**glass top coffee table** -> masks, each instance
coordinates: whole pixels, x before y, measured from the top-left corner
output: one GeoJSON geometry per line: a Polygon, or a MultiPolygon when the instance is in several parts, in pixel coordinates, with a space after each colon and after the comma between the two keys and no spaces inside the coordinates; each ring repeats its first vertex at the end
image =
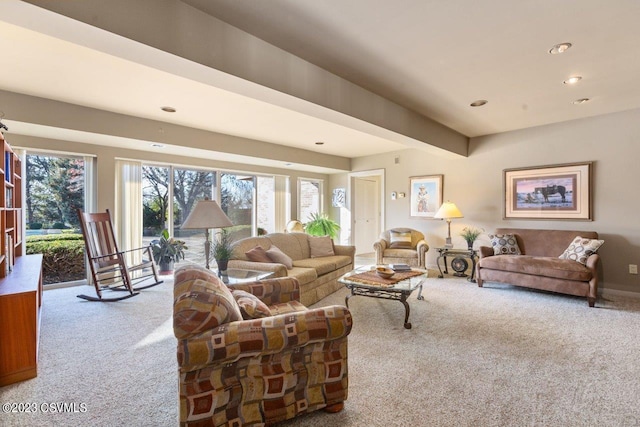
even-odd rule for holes
{"type": "Polygon", "coordinates": [[[428,274],[427,270],[411,268],[411,274],[416,274],[411,277],[403,278],[403,272],[398,271],[392,276],[391,280],[385,280],[377,278],[375,271],[376,266],[360,267],[340,277],[338,281],[343,284],[350,290],[350,294],[345,297],[345,303],[348,308],[348,299],[356,295],[401,301],[405,308],[405,314],[404,327],[410,330],[412,326],[409,321],[410,309],[407,299],[416,288],[419,288],[417,300],[423,300],[422,294],[423,284],[428,274]],[[401,280],[396,283],[390,283],[400,278],[401,280]]]}
{"type": "Polygon", "coordinates": [[[272,276],[274,272],[269,272],[253,270],[240,269],[232,268],[228,268],[225,273],[219,275],[224,284],[234,284],[243,283],[247,282],[260,280],[268,278],[272,276]]]}

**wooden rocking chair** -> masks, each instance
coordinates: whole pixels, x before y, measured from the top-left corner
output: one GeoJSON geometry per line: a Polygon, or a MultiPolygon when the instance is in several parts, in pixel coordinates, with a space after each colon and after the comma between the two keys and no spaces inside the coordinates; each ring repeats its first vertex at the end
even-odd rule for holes
{"type": "Polygon", "coordinates": [[[77,297],[91,301],[117,301],[132,297],[139,294],[138,290],[145,289],[164,282],[159,280],[151,248],[150,246],[122,251],[118,249],[112,224],[109,209],[104,213],[83,213],[82,209],[77,209],[85,244],[86,251],[97,296],[77,295],[77,297]],[[133,265],[128,265],[126,260],[127,254],[141,250],[143,259],[141,263],[133,265]],[[102,290],[123,291],[128,293],[123,296],[103,299],[102,290]],[[144,286],[134,287],[134,283],[136,284],[146,280],[153,277],[154,282],[144,286]]]}

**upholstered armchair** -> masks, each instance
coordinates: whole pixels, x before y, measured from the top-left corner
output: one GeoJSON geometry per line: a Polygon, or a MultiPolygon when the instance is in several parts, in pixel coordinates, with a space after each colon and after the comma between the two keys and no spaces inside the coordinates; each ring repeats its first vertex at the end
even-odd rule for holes
{"type": "Polygon", "coordinates": [[[376,264],[382,264],[403,263],[414,267],[425,268],[425,257],[429,247],[424,238],[424,234],[414,229],[406,228],[395,228],[383,232],[373,246],[376,254],[376,264]]]}
{"type": "Polygon", "coordinates": [[[178,340],[177,355],[179,370],[180,426],[242,426],[271,424],[322,408],[332,413],[342,409],[348,391],[347,337],[352,327],[351,314],[346,307],[336,305],[309,310],[299,302],[299,282],[291,276],[235,285],[227,287],[212,273],[198,266],[183,266],[175,271],[174,300],[174,334],[178,340]]]}

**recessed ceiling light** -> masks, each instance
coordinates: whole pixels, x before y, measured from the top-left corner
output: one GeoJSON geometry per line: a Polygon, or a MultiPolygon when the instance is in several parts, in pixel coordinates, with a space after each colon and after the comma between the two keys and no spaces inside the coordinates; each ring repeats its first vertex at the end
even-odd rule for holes
{"type": "Polygon", "coordinates": [[[578,105],[578,104],[582,104],[587,102],[590,101],[590,98],[582,98],[580,99],[575,100],[571,103],[578,105]]]}
{"type": "Polygon", "coordinates": [[[571,85],[576,83],[580,81],[583,78],[580,76],[573,76],[563,81],[564,84],[568,84],[571,85]]]}
{"type": "Polygon", "coordinates": [[[168,106],[165,106],[161,107],[161,110],[169,113],[175,113],[177,110],[175,108],[168,106]]]}
{"type": "Polygon", "coordinates": [[[469,105],[472,107],[478,107],[483,106],[489,102],[486,100],[476,100],[469,105]]]}
{"type": "Polygon", "coordinates": [[[163,148],[164,146],[163,144],[157,143],[152,143],[150,144],[152,147],[159,148],[163,148]]]}
{"type": "Polygon", "coordinates": [[[292,163],[285,163],[285,166],[290,167],[288,166],[292,166],[292,163]]]}
{"type": "Polygon", "coordinates": [[[550,54],[559,54],[563,53],[567,50],[572,46],[572,44],[568,42],[564,42],[566,43],[562,43],[554,45],[549,51],[550,54]]]}
{"type": "Polygon", "coordinates": [[[324,142],[318,141],[319,142],[315,142],[315,145],[324,145],[324,142]]]}

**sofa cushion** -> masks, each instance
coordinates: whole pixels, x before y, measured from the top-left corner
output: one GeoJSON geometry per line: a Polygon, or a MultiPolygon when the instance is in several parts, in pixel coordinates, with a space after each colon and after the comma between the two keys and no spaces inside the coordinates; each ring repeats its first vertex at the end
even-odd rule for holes
{"type": "Polygon", "coordinates": [[[393,258],[418,258],[418,252],[414,249],[385,249],[383,255],[384,257],[393,258]]]}
{"type": "Polygon", "coordinates": [[[592,239],[584,238],[578,235],[567,248],[559,257],[561,259],[567,259],[575,261],[585,265],[589,256],[595,253],[604,242],[604,240],[592,239]]]}
{"type": "Polygon", "coordinates": [[[343,255],[334,255],[334,256],[318,258],[312,258],[294,261],[294,267],[312,268],[316,270],[318,276],[320,276],[336,270],[351,263],[351,258],[343,255]]]}
{"type": "Polygon", "coordinates": [[[232,294],[239,306],[244,320],[255,319],[272,316],[272,313],[268,306],[256,296],[246,291],[234,289],[232,290],[232,294]]]}
{"type": "Polygon", "coordinates": [[[293,268],[293,260],[286,254],[276,246],[274,245],[266,251],[267,256],[271,259],[272,262],[283,264],[289,270],[293,268]]]}
{"type": "Polygon", "coordinates": [[[289,277],[295,277],[299,282],[301,287],[306,284],[312,282],[318,278],[317,272],[315,268],[311,268],[294,266],[292,269],[287,272],[289,277]]]}
{"type": "Polygon", "coordinates": [[[263,237],[266,239],[273,245],[277,246],[282,251],[294,260],[309,258],[310,256],[310,252],[308,240],[309,235],[302,233],[272,233],[263,237]]]}
{"type": "Polygon", "coordinates": [[[335,255],[333,245],[332,239],[328,236],[317,237],[315,236],[309,236],[308,239],[310,250],[310,254],[311,258],[326,257],[335,255]]]}
{"type": "MultiPolygon", "coordinates": [[[[205,280],[198,278],[188,278],[175,284],[174,289],[174,315],[173,319],[174,331],[176,338],[181,339],[216,327],[220,325],[234,321],[242,320],[242,315],[239,307],[227,286],[214,276],[214,280],[205,280]]],[[[196,275],[202,272],[196,270],[196,275]]]]}
{"type": "Polygon", "coordinates": [[[512,234],[490,234],[489,236],[495,255],[520,255],[521,253],[520,249],[517,242],[516,237],[512,234]]]}
{"type": "Polygon", "coordinates": [[[480,267],[490,269],[514,272],[569,280],[588,281],[592,278],[592,272],[585,266],[579,263],[563,260],[556,257],[538,257],[523,255],[516,256],[506,255],[497,255],[483,258],[479,262],[480,267]]]}
{"type": "Polygon", "coordinates": [[[394,249],[408,249],[412,248],[412,235],[410,231],[406,231],[390,230],[389,233],[390,239],[390,243],[389,248],[394,249]]]}
{"type": "Polygon", "coordinates": [[[267,254],[264,248],[260,246],[255,246],[255,247],[245,253],[245,254],[249,261],[270,263],[272,261],[267,254]]]}

